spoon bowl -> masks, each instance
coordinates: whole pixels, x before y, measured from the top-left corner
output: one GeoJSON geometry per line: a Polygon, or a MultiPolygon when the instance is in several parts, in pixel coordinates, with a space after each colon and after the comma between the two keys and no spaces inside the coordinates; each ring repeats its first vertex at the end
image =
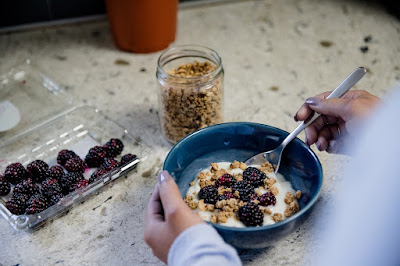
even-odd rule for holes
{"type": "MultiPolygon", "coordinates": [[[[250,158],[245,161],[246,165],[261,164],[267,162],[271,163],[275,169],[275,173],[277,173],[279,169],[280,164],[283,151],[287,144],[291,142],[295,137],[309,125],[315,121],[320,115],[319,113],[313,112],[310,116],[297,127],[292,133],[288,135],[276,149],[269,151],[260,153],[250,158]]],[[[336,98],[340,98],[358,82],[366,73],[366,68],[360,67],[355,70],[327,97],[327,99],[336,98]]]]}

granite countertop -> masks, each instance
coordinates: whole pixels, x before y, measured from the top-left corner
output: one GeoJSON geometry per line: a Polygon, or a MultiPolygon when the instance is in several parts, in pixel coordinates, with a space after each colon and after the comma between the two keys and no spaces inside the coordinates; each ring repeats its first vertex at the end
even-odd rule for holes
{"type": "MultiPolygon", "coordinates": [[[[177,39],[174,44],[200,44],[213,48],[221,54],[225,70],[225,120],[260,122],[290,131],[296,127],[293,115],[306,98],[327,90],[332,90],[352,71],[359,66],[365,66],[369,71],[356,87],[365,89],[382,97],[400,77],[400,22],[385,11],[382,7],[358,1],[343,1],[291,0],[277,1],[267,0],[263,1],[237,1],[181,7],[179,11],[177,39]]],[[[137,134],[153,148],[152,160],[125,179],[120,180],[83,204],[74,207],[69,213],[31,234],[15,232],[4,219],[0,219],[0,265],[128,265],[161,264],[143,240],[145,206],[156,181],[156,173],[161,169],[163,160],[172,146],[161,136],[157,114],[157,85],[155,76],[156,62],[161,52],[150,54],[133,54],[117,50],[114,45],[107,20],[92,22],[49,27],[0,35],[0,73],[28,57],[55,78],[74,98],[74,105],[92,105],[137,134]]],[[[336,191],[337,184],[341,181],[342,168],[351,160],[346,156],[322,154],[313,147],[323,166],[324,174],[324,183],[320,199],[307,221],[293,233],[267,249],[239,252],[243,262],[250,265],[307,265],[318,242],[318,237],[313,230],[317,220],[336,191]]]]}

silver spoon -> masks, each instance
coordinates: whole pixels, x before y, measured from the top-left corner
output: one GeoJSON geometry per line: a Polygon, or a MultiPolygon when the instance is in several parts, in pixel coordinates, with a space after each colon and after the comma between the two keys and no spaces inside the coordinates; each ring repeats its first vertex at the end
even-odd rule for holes
{"type": "MultiPolygon", "coordinates": [[[[260,153],[250,158],[246,161],[246,165],[259,164],[263,163],[268,162],[275,166],[275,173],[277,173],[280,165],[283,150],[297,135],[320,116],[320,114],[315,112],[309,116],[310,117],[301,123],[293,132],[288,135],[276,149],[269,151],[260,153]]],[[[366,72],[366,68],[360,67],[353,71],[326,99],[335,98],[340,98],[364,76],[366,72]]]]}

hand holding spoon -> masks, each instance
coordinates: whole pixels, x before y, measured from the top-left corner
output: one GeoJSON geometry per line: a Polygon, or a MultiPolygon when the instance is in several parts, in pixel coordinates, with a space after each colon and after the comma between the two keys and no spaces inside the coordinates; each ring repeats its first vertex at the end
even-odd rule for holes
{"type": "MultiPolygon", "coordinates": [[[[301,123],[293,132],[288,135],[276,149],[269,151],[260,153],[246,160],[246,165],[259,164],[266,162],[270,162],[275,168],[275,173],[277,173],[279,168],[283,150],[297,135],[320,116],[320,114],[315,112],[309,116],[310,117],[301,123]]],[[[360,67],[353,71],[326,99],[336,98],[340,98],[364,76],[366,72],[366,68],[360,67]]]]}

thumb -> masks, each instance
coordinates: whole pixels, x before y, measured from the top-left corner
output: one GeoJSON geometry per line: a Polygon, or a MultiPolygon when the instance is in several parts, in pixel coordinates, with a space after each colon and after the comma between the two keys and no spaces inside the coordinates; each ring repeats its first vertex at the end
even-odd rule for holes
{"type": "Polygon", "coordinates": [[[309,97],[305,102],[311,109],[323,115],[336,117],[339,118],[344,119],[342,120],[347,121],[351,119],[351,115],[349,111],[350,103],[350,99],[335,98],[329,99],[322,99],[315,97],[309,97]]]}
{"type": "Polygon", "coordinates": [[[178,186],[168,172],[168,171],[164,170],[159,173],[158,177],[159,181],[159,191],[160,199],[162,203],[164,211],[167,213],[172,210],[176,209],[177,205],[181,204],[183,202],[178,186]]]}

